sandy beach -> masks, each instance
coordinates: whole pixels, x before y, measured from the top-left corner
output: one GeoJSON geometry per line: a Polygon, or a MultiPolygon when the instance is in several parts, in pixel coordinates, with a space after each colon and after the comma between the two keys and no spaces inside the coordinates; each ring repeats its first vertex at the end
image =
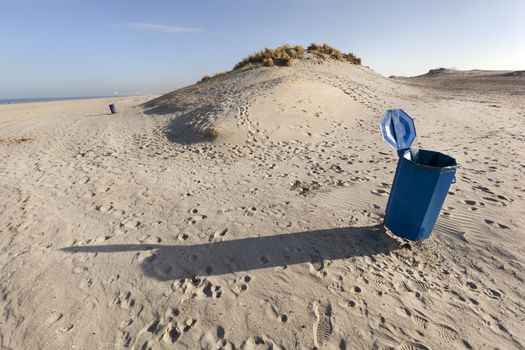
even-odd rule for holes
{"type": "Polygon", "coordinates": [[[321,64],[312,60],[299,60],[290,67],[263,67],[237,70],[159,97],[149,96],[0,105],[0,348],[5,349],[292,349],[525,349],[525,235],[525,131],[525,75],[521,72],[440,70],[415,78],[387,78],[364,66],[329,60],[321,64]],[[457,182],[452,186],[430,239],[420,242],[405,242],[385,231],[382,223],[398,155],[382,141],[378,122],[387,108],[402,108],[415,119],[417,134],[413,147],[445,152],[458,160],[457,182]],[[110,115],[107,104],[115,101],[119,114],[110,115]]]}

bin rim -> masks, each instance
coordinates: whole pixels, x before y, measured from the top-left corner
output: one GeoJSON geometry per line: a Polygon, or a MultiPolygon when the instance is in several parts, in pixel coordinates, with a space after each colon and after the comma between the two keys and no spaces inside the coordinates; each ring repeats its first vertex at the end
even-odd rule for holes
{"type": "Polygon", "coordinates": [[[442,173],[455,171],[458,166],[456,159],[448,155],[441,152],[431,150],[423,149],[415,149],[407,148],[409,149],[400,150],[400,160],[406,161],[410,165],[417,168],[421,168],[432,171],[442,173]],[[443,167],[427,165],[418,163],[410,159],[406,158],[407,153],[411,150],[425,151],[439,154],[447,157],[453,160],[455,164],[443,167]]]}

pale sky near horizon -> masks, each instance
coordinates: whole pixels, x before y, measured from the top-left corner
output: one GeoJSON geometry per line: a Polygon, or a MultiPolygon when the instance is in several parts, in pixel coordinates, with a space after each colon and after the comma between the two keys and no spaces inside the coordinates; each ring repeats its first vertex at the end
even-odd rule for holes
{"type": "Polygon", "coordinates": [[[264,47],[275,47],[286,43],[307,45],[312,42],[328,43],[344,52],[353,52],[363,59],[363,64],[384,75],[418,75],[435,68],[525,70],[525,0],[476,1],[472,0],[443,0],[434,2],[415,0],[385,1],[305,0],[199,1],[154,0],[150,1],[120,0],[109,1],[51,0],[0,0],[0,98],[93,96],[110,95],[117,90],[120,94],[163,93],[193,83],[204,75],[230,69],[245,56],[264,47]]]}

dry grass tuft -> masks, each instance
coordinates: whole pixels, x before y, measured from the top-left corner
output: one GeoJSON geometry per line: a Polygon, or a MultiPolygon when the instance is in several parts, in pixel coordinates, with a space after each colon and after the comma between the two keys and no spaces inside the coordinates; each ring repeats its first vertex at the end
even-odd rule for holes
{"type": "Polygon", "coordinates": [[[227,71],[223,71],[225,72],[220,72],[213,75],[211,76],[205,75],[196,83],[201,83],[209,80],[223,75],[229,72],[227,71]]]}
{"type": "Polygon", "coordinates": [[[290,66],[293,59],[298,59],[303,57],[305,53],[304,47],[300,45],[293,46],[289,45],[285,45],[274,49],[266,48],[251,55],[241,61],[236,65],[235,65],[234,69],[238,69],[244,67],[249,64],[257,65],[270,66],[290,66]]]}
{"type": "Polygon", "coordinates": [[[302,45],[293,46],[289,45],[285,45],[274,49],[266,48],[251,55],[239,62],[234,68],[235,69],[244,68],[248,66],[252,67],[252,65],[269,67],[274,66],[290,66],[294,60],[304,58],[306,52],[316,56],[318,58],[323,61],[329,59],[344,61],[359,65],[361,64],[361,59],[356,56],[352,53],[345,54],[327,44],[320,44],[312,43],[306,51],[302,45]]]}
{"type": "Polygon", "coordinates": [[[307,51],[317,56],[322,60],[329,58],[336,60],[343,61],[347,61],[353,64],[361,65],[361,59],[352,53],[345,54],[338,50],[327,44],[321,44],[313,43],[308,47],[307,51]]]}
{"type": "Polygon", "coordinates": [[[273,59],[269,57],[265,57],[262,62],[262,65],[268,67],[274,66],[275,64],[273,59]]]}
{"type": "Polygon", "coordinates": [[[207,130],[206,134],[204,135],[210,138],[215,138],[219,136],[220,134],[220,132],[216,129],[212,128],[212,129],[207,130]]]}
{"type": "MultiPolygon", "coordinates": [[[[306,50],[302,45],[287,45],[281,46],[274,49],[266,48],[255,53],[245,58],[234,66],[234,70],[241,69],[246,70],[261,66],[267,67],[280,66],[291,66],[295,60],[307,58],[307,54],[312,55],[320,61],[324,61],[328,59],[343,61],[358,65],[361,65],[361,59],[352,53],[343,53],[327,44],[323,44],[311,43],[306,50]]],[[[201,83],[221,76],[227,73],[227,70],[210,76],[206,75],[201,78],[197,83],[201,83]]]]}

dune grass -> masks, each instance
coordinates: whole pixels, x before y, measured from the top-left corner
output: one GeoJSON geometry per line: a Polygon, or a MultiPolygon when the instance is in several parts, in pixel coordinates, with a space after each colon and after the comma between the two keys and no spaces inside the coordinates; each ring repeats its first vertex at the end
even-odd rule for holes
{"type": "Polygon", "coordinates": [[[361,65],[361,59],[352,53],[344,53],[338,50],[327,44],[319,44],[313,43],[308,47],[307,51],[317,56],[322,59],[330,58],[336,60],[343,61],[347,61],[353,64],[361,65]]]}
{"type": "Polygon", "coordinates": [[[201,83],[206,81],[223,75],[227,73],[228,73],[228,71],[224,71],[211,75],[212,76],[205,75],[196,83],[201,83]]]}
{"type": "MultiPolygon", "coordinates": [[[[344,53],[337,49],[327,44],[323,44],[311,43],[306,50],[302,45],[285,45],[275,48],[265,48],[245,58],[235,65],[233,69],[249,69],[260,66],[268,67],[277,66],[291,66],[294,60],[306,58],[307,54],[312,55],[320,61],[324,61],[328,59],[346,62],[357,65],[362,65],[361,59],[352,53],[344,53]]],[[[205,75],[196,83],[201,83],[228,73],[226,72],[221,72],[211,76],[205,75]]]]}
{"type": "Polygon", "coordinates": [[[300,45],[293,46],[285,45],[274,49],[266,48],[251,55],[247,57],[235,65],[234,69],[238,69],[246,66],[250,64],[266,66],[290,66],[292,59],[300,58],[304,56],[305,51],[304,47],[300,45]]]}
{"type": "Polygon", "coordinates": [[[293,46],[289,45],[285,45],[274,49],[270,48],[266,48],[247,57],[235,65],[234,69],[244,68],[250,65],[275,66],[290,66],[295,59],[300,59],[304,57],[306,52],[314,55],[321,60],[330,59],[349,62],[353,64],[360,65],[362,60],[352,53],[344,53],[327,44],[320,44],[312,43],[306,50],[300,45],[293,46]]]}

